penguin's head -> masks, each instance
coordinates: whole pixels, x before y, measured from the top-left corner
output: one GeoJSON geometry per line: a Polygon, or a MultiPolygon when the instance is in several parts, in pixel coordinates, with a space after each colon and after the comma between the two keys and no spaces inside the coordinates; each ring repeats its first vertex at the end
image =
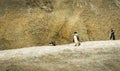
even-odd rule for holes
{"type": "Polygon", "coordinates": [[[74,32],[74,34],[77,34],[77,32],[74,32]]]}

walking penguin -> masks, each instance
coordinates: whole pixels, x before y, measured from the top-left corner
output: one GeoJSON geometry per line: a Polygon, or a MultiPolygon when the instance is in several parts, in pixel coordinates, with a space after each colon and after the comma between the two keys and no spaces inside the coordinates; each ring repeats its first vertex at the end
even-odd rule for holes
{"type": "Polygon", "coordinates": [[[75,43],[75,46],[79,46],[80,44],[80,40],[77,32],[74,32],[73,42],[75,43]]]}

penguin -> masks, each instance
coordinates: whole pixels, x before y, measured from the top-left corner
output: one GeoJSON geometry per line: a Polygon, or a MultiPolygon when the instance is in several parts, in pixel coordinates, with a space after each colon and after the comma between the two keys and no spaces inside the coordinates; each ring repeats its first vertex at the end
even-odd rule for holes
{"type": "Polygon", "coordinates": [[[80,44],[80,40],[77,32],[74,32],[73,42],[75,43],[75,46],[79,46],[80,44]]]}
{"type": "Polygon", "coordinates": [[[50,43],[49,41],[49,45],[54,46],[56,46],[56,42],[55,41],[51,41],[50,43]]]}
{"type": "Polygon", "coordinates": [[[114,29],[111,29],[110,36],[110,40],[115,40],[115,33],[114,29]]]}

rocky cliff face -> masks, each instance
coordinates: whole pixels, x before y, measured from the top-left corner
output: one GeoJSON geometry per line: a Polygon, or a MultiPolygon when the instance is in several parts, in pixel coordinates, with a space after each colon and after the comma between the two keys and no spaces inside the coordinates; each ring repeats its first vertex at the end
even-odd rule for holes
{"type": "Polygon", "coordinates": [[[120,39],[120,0],[0,0],[0,49],[20,48],[25,47],[33,46],[46,45],[50,42],[49,41],[53,40],[57,41],[57,44],[61,44],[70,43],[72,42],[73,34],[74,31],[77,31],[79,34],[81,41],[92,40],[105,40],[109,39],[109,33],[111,28],[115,28],[116,35],[116,39],[120,39]]]}

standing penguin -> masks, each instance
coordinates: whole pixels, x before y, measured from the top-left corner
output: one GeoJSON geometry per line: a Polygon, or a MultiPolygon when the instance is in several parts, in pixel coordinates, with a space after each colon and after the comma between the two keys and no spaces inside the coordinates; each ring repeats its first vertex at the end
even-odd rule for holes
{"type": "Polygon", "coordinates": [[[79,46],[80,44],[80,40],[77,32],[74,32],[73,42],[75,43],[75,46],[79,46]]]}
{"type": "Polygon", "coordinates": [[[114,29],[111,29],[110,36],[110,40],[115,40],[115,34],[114,29]]]}

